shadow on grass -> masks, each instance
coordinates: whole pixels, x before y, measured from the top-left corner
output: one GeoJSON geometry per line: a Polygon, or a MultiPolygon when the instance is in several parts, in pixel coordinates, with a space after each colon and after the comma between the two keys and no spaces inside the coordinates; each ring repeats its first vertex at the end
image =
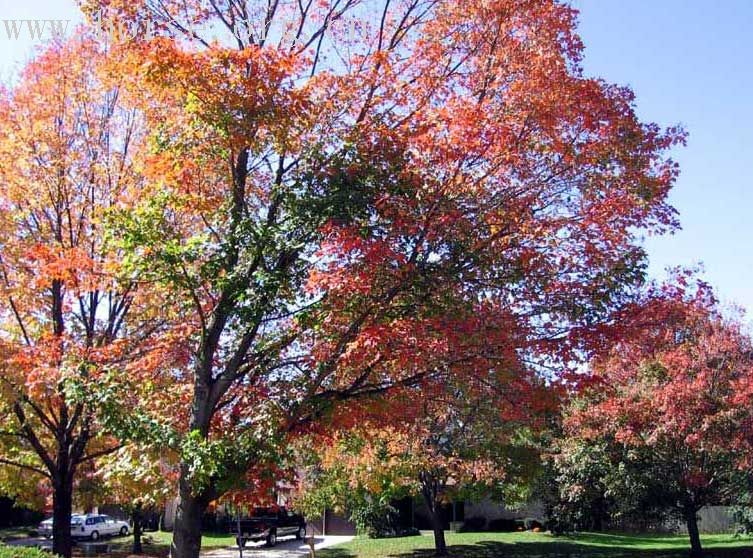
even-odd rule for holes
{"type": "MultiPolygon", "coordinates": [[[[578,533],[575,538],[565,535],[553,539],[553,544],[559,544],[563,542],[578,545],[599,545],[624,549],[635,547],[643,547],[660,543],[666,543],[672,541],[679,541],[681,545],[687,545],[689,544],[687,535],[679,535],[669,536],[665,534],[646,534],[642,535],[626,534],[598,533],[578,533]]],[[[656,549],[645,548],[642,550],[651,551],[656,549]]]]}
{"type": "MultiPolygon", "coordinates": [[[[111,550],[106,556],[110,558],[120,558],[132,556],[132,549],[133,541],[131,536],[113,540],[109,542],[111,550]]],[[[169,544],[157,543],[145,538],[146,539],[142,539],[143,554],[144,558],[150,557],[157,558],[167,558],[170,548],[169,544]]],[[[74,555],[83,555],[83,553],[74,549],[74,555]]]]}
{"type": "MultiPolygon", "coordinates": [[[[472,545],[449,545],[448,556],[452,558],[634,558],[689,558],[689,550],[630,548],[642,544],[657,542],[653,537],[623,537],[616,535],[608,537],[613,540],[614,546],[608,547],[591,546],[573,541],[559,540],[548,542],[526,542],[506,543],[495,541],[481,541],[472,545]]],[[[712,548],[704,550],[704,558],[753,558],[753,547],[735,547],[731,548],[712,548]]],[[[434,549],[418,549],[407,552],[388,553],[384,558],[434,558],[434,549]]],[[[327,549],[326,558],[357,558],[357,555],[348,549],[333,547],[327,549]]],[[[605,542],[599,534],[599,540],[590,542],[605,542]]]]}

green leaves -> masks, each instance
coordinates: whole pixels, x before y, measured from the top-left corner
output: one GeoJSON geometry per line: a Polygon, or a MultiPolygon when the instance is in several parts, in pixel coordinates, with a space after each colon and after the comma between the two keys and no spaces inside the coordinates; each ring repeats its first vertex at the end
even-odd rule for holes
{"type": "Polygon", "coordinates": [[[182,289],[195,289],[200,285],[201,279],[200,269],[196,269],[196,264],[205,261],[204,250],[207,239],[206,234],[197,234],[187,237],[182,236],[182,232],[171,219],[171,214],[179,209],[181,202],[176,196],[168,191],[159,191],[154,195],[128,208],[114,208],[108,212],[106,225],[110,242],[119,248],[123,254],[123,272],[126,277],[137,277],[141,280],[162,282],[172,284],[182,289]]]}
{"type": "Polygon", "coordinates": [[[198,430],[192,430],[184,439],[181,445],[181,464],[185,471],[185,480],[189,482],[196,494],[206,491],[216,479],[226,477],[229,466],[237,461],[236,449],[225,440],[206,440],[198,430]]]}

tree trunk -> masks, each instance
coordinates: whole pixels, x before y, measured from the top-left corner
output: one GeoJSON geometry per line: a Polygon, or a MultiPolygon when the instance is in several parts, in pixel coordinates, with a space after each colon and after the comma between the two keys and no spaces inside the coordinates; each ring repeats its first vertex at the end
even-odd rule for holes
{"type": "Polygon", "coordinates": [[[427,508],[429,512],[430,520],[434,534],[435,550],[435,555],[440,556],[447,556],[447,548],[444,533],[444,528],[441,515],[436,496],[433,490],[430,490],[425,487],[422,491],[427,508]]]}
{"type": "Polygon", "coordinates": [[[71,519],[72,509],[72,482],[66,478],[58,479],[53,482],[53,530],[52,534],[53,538],[52,549],[52,553],[64,558],[70,558],[72,554],[71,519]]]}
{"type": "MultiPolygon", "coordinates": [[[[180,470],[178,502],[175,515],[172,540],[170,552],[170,558],[198,558],[200,553],[202,536],[201,532],[202,518],[210,499],[194,494],[190,480],[190,468],[185,462],[181,462],[180,470]]],[[[207,439],[212,412],[212,407],[210,403],[210,388],[205,378],[211,377],[211,360],[210,356],[204,356],[196,365],[194,376],[194,390],[189,427],[189,432],[197,432],[203,440],[207,439]]]]}
{"type": "Polygon", "coordinates": [[[137,505],[132,511],[133,533],[133,540],[132,553],[138,555],[143,554],[142,541],[142,526],[143,516],[141,506],[137,505]]]}
{"type": "Polygon", "coordinates": [[[599,532],[603,531],[604,503],[603,499],[599,498],[593,503],[592,510],[592,527],[594,531],[599,532]]]}
{"type": "Polygon", "coordinates": [[[198,558],[201,546],[201,521],[207,505],[204,500],[193,495],[187,483],[181,479],[180,484],[179,497],[173,529],[173,538],[170,551],[170,558],[198,558]]]}
{"type": "Polygon", "coordinates": [[[444,532],[444,528],[441,515],[436,509],[431,512],[431,521],[434,535],[435,547],[435,554],[438,556],[447,556],[447,550],[444,532]]]}
{"type": "Polygon", "coordinates": [[[693,508],[685,509],[685,517],[691,545],[691,556],[694,558],[699,558],[703,554],[698,527],[697,518],[697,511],[693,508]]]}

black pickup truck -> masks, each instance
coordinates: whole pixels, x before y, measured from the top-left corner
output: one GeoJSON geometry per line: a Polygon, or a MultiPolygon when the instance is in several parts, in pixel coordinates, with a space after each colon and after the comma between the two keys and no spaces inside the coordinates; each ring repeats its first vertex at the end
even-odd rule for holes
{"type": "Polygon", "coordinates": [[[304,539],[306,530],[306,525],[303,517],[288,510],[283,507],[277,508],[255,508],[249,517],[240,519],[238,527],[238,522],[234,525],[237,543],[244,547],[247,541],[266,541],[267,546],[275,546],[278,537],[294,535],[298,539],[304,539]]]}

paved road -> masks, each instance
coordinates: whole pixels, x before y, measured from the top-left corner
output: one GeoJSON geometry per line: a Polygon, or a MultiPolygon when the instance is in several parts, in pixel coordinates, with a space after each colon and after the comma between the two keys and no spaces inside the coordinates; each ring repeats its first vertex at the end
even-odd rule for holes
{"type": "MultiPolygon", "coordinates": [[[[283,539],[278,541],[277,545],[271,548],[267,547],[262,543],[249,543],[243,550],[243,558],[302,558],[310,556],[308,545],[299,540],[291,539],[287,540],[283,539]]],[[[239,558],[239,552],[237,547],[227,547],[229,548],[207,550],[201,553],[203,558],[239,558]]],[[[316,549],[324,548],[349,541],[354,537],[350,536],[325,536],[323,537],[317,536],[315,546],[316,549]]]]}

